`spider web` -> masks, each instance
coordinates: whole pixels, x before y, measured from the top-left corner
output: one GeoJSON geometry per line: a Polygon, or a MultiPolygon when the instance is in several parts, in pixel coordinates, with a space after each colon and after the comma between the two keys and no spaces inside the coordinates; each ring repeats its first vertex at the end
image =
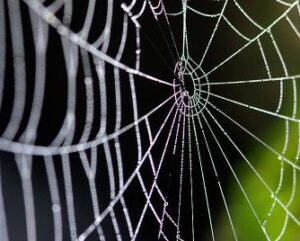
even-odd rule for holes
{"type": "Polygon", "coordinates": [[[298,81],[300,77],[298,62],[300,1],[265,1],[261,11],[255,10],[260,3],[237,1],[139,1],[99,1],[91,0],[81,3],[71,0],[42,1],[34,0],[0,0],[0,82],[1,130],[0,147],[1,151],[0,188],[0,240],[79,240],[244,240],[248,234],[243,227],[242,215],[252,224],[262,240],[284,240],[287,230],[294,229],[299,232],[300,221],[297,214],[299,158],[300,154],[300,127],[298,113],[298,81]],[[237,202],[242,206],[243,213],[235,213],[237,202]],[[237,186],[229,190],[228,179],[237,186]],[[273,14],[264,14],[268,6],[273,14]],[[246,183],[245,175],[253,184],[246,183]]]}

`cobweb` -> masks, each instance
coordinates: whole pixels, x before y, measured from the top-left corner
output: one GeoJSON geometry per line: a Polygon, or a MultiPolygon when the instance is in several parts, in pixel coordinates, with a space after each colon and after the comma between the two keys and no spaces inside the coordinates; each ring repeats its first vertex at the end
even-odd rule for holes
{"type": "Polygon", "coordinates": [[[300,148],[300,123],[298,113],[298,103],[300,16],[300,2],[287,0],[257,1],[228,0],[220,1],[191,1],[136,0],[121,2],[116,0],[88,1],[58,0],[0,0],[0,126],[1,130],[0,147],[0,241],[15,240],[78,240],[243,240],[253,232],[262,240],[284,240],[290,229],[300,233],[298,180],[300,148]]]}

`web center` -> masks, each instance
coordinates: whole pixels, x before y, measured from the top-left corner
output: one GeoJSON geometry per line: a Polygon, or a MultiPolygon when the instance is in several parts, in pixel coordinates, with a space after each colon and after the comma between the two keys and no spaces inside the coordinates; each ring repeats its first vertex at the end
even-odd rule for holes
{"type": "Polygon", "coordinates": [[[194,94],[195,90],[195,86],[192,76],[190,74],[186,74],[184,75],[183,84],[183,88],[186,89],[184,90],[188,92],[189,96],[192,96],[194,94]]]}
{"type": "Polygon", "coordinates": [[[179,110],[183,115],[187,116],[191,116],[198,115],[206,106],[209,98],[210,92],[210,87],[208,79],[201,67],[198,66],[197,63],[183,59],[177,62],[174,71],[173,85],[175,98],[179,110]],[[204,77],[198,77],[200,76],[206,76],[204,77]]]}

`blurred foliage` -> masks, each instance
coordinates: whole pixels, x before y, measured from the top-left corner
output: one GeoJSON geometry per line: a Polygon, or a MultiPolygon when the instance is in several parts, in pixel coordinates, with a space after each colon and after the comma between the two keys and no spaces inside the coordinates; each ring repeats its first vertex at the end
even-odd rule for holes
{"type": "MultiPolygon", "coordinates": [[[[298,241],[300,236],[299,228],[282,207],[273,197],[250,167],[243,166],[243,168],[235,168],[241,183],[261,222],[260,224],[253,213],[239,187],[233,183],[230,183],[229,194],[227,198],[231,215],[233,220],[233,224],[237,233],[238,238],[243,241],[266,240],[265,236],[263,232],[267,233],[271,240],[277,240],[288,241],[298,241]]],[[[257,159],[253,165],[256,170],[269,187],[276,193],[276,189],[280,189],[277,194],[277,199],[281,201],[283,205],[287,207],[290,214],[298,217],[300,216],[299,193],[300,179],[297,171],[284,161],[281,156],[276,156],[265,148],[260,147],[248,153],[248,159],[257,159]]],[[[299,130],[298,124],[290,124],[289,143],[287,151],[283,157],[295,163],[299,162],[296,158],[298,146],[299,130]]],[[[234,240],[229,226],[224,224],[228,221],[227,215],[224,211],[221,221],[218,226],[218,234],[221,240],[227,241],[234,240]]],[[[279,135],[276,131],[279,127],[275,125],[270,128],[267,133],[272,136],[273,142],[269,146],[282,146],[282,140],[285,140],[285,135],[279,135]]],[[[239,161],[244,162],[244,160],[239,161]]]]}

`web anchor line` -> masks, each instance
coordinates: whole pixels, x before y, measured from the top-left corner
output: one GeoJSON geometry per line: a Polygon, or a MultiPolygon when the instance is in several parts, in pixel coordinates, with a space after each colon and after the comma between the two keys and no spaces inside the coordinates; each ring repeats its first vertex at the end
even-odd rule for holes
{"type": "Polygon", "coordinates": [[[73,32],[69,29],[53,14],[45,7],[39,2],[35,0],[22,0],[29,6],[40,16],[51,25],[56,28],[58,33],[62,36],[64,36],[77,45],[86,50],[92,54],[96,57],[114,66],[127,72],[127,73],[136,75],[168,86],[173,86],[173,85],[163,80],[157,78],[150,75],[137,70],[118,62],[114,59],[106,54],[102,52],[82,38],[73,32]]]}

